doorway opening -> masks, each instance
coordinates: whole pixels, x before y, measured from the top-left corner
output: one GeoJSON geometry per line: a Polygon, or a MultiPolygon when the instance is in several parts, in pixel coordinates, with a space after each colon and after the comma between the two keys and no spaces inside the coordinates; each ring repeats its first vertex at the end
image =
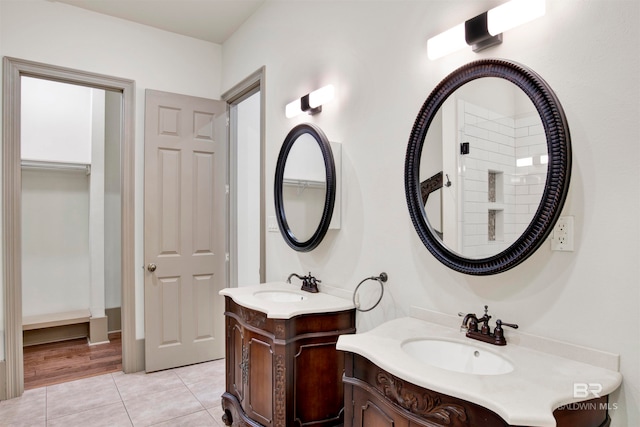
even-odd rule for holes
{"type": "Polygon", "coordinates": [[[25,389],[121,370],[121,354],[115,354],[120,347],[121,316],[120,253],[120,159],[122,108],[122,93],[26,76],[21,77],[21,129],[22,233],[22,315],[25,389]]]}
{"type": "MultiPolygon", "coordinates": [[[[2,306],[5,310],[4,347],[0,349],[0,360],[5,359],[4,368],[0,370],[7,388],[0,390],[0,400],[21,396],[24,389],[24,345],[23,327],[37,326],[56,327],[66,324],[82,324],[86,327],[104,331],[95,335],[94,342],[107,342],[106,293],[104,287],[96,286],[96,281],[112,281],[116,293],[120,293],[121,305],[122,371],[137,372],[135,331],[133,231],[133,121],[134,81],[5,57],[4,62],[3,159],[3,260],[5,291],[2,306]],[[26,132],[22,126],[23,116],[21,101],[27,94],[22,85],[23,79],[63,83],[85,88],[99,89],[103,99],[114,97],[109,107],[109,102],[102,104],[102,116],[110,107],[118,125],[113,137],[108,137],[102,128],[103,140],[102,149],[90,150],[103,157],[101,163],[92,158],[88,161],[54,158],[64,150],[54,143],[48,158],[27,158],[47,150],[38,147],[34,152],[22,146],[22,133],[26,135],[52,117],[41,117],[26,132]],[[58,232],[74,225],[66,216],[86,224],[89,232],[103,236],[92,252],[90,239],[61,238],[50,231],[58,232]],[[72,275],[83,275],[88,279],[85,288],[62,289],[58,286],[72,275]],[[115,174],[105,174],[106,145],[116,149],[108,162],[117,165],[115,174]],[[62,203],[54,197],[43,203],[51,194],[43,190],[51,187],[68,198],[62,203]],[[45,256],[47,248],[57,254],[68,252],[65,261],[45,256]],[[109,273],[105,275],[104,263],[107,258],[116,259],[110,266],[109,273]],[[83,210],[97,218],[72,218],[83,210]],[[96,201],[102,193],[102,202],[91,210],[89,199],[96,201]],[[119,223],[116,228],[105,228],[105,217],[109,223],[119,223]],[[88,307],[79,309],[76,303],[83,299],[88,307]],[[86,174],[93,169],[93,187],[86,174]],[[53,224],[55,217],[62,217],[63,223],[53,224]],[[38,288],[40,282],[45,282],[51,288],[38,288]],[[118,206],[106,214],[105,206],[118,206]],[[108,247],[118,251],[105,256],[108,247]],[[115,196],[105,189],[118,189],[115,196]],[[78,259],[91,260],[91,263],[79,263],[78,259]],[[53,301],[53,306],[43,307],[45,303],[53,301]],[[110,234],[105,245],[106,230],[110,234]],[[23,165],[30,169],[23,174],[23,165]],[[44,314],[57,316],[41,318],[44,314]],[[46,218],[38,217],[44,211],[46,218]]],[[[66,99],[53,99],[53,107],[59,109],[66,99]]],[[[85,280],[73,278],[74,285],[85,280]]],[[[34,139],[47,139],[49,136],[38,136],[34,139]]]]}
{"type": "Polygon", "coordinates": [[[230,257],[229,286],[234,287],[264,283],[266,279],[265,258],[265,172],[264,168],[265,156],[264,126],[265,104],[264,90],[265,80],[265,68],[263,67],[223,94],[222,98],[227,102],[229,111],[229,140],[230,226],[229,241],[230,257]]]}

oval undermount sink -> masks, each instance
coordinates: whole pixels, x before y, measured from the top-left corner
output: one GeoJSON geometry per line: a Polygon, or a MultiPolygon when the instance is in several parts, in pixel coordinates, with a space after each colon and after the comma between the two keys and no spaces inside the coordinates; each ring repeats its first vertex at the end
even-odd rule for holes
{"type": "Polygon", "coordinates": [[[497,354],[475,346],[460,342],[434,339],[421,339],[408,341],[402,344],[402,349],[405,353],[422,362],[445,370],[478,375],[496,375],[505,374],[513,371],[514,367],[509,361],[497,354]]]}
{"type": "Polygon", "coordinates": [[[254,293],[254,296],[258,298],[266,301],[275,302],[299,302],[304,301],[307,297],[296,292],[284,291],[276,290],[278,291],[259,291],[254,293]]]}

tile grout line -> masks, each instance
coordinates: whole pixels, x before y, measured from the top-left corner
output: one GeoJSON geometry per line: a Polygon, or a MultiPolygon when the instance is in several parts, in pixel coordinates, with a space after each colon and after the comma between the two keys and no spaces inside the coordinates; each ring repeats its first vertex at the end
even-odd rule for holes
{"type": "MultiPolygon", "coordinates": [[[[177,371],[173,371],[179,379],[189,392],[196,400],[199,403],[202,408],[209,416],[215,423],[215,420],[208,411],[204,404],[196,395],[189,386],[189,385],[185,383],[184,379],[179,375],[177,371]]],[[[201,411],[197,411],[193,413],[196,413],[201,411]]]]}
{"type": "MultiPolygon", "coordinates": [[[[205,405],[197,396],[185,381],[182,376],[180,376],[176,369],[174,372],[187,389],[194,397],[199,403],[202,407],[203,409],[211,419],[213,421],[214,425],[219,426],[218,422],[214,417],[209,410],[205,405]]],[[[197,411],[193,413],[200,412],[201,411],[197,411]]]]}
{"type": "Polygon", "coordinates": [[[110,374],[112,381],[113,381],[119,396],[124,409],[131,424],[131,426],[134,426],[134,424],[128,409],[121,394],[120,388],[118,386],[113,375],[113,373],[110,374]]]}

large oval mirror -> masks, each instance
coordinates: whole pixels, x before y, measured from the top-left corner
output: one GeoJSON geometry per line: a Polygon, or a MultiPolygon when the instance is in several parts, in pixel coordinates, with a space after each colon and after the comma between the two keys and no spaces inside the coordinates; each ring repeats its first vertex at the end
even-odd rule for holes
{"type": "Polygon", "coordinates": [[[452,269],[468,274],[483,275],[499,273],[514,267],[531,255],[549,235],[561,211],[569,185],[571,164],[571,153],[569,129],[561,106],[552,90],[541,77],[526,67],[509,61],[488,59],[467,64],[446,77],[431,93],[417,116],[408,145],[405,167],[405,191],[412,221],[423,243],[437,259],[452,269]]]}
{"type": "Polygon", "coordinates": [[[328,230],[333,212],[336,192],[336,176],[334,160],[329,142],[322,130],[311,124],[302,124],[293,128],[285,138],[277,161],[275,179],[275,195],[276,215],[281,232],[287,244],[295,250],[304,252],[312,250],[319,245],[328,230]]]}

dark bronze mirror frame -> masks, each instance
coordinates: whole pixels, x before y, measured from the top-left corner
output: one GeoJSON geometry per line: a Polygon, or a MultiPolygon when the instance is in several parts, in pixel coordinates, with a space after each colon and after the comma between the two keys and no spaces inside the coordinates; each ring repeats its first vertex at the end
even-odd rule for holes
{"type": "Polygon", "coordinates": [[[313,124],[305,123],[296,126],[289,132],[284,141],[277,161],[274,185],[276,215],[279,227],[285,241],[292,249],[301,252],[307,252],[316,248],[322,241],[329,227],[333,213],[336,193],[336,173],[334,159],[329,141],[323,131],[313,124]],[[283,193],[284,170],[288,155],[295,141],[304,134],[308,134],[313,137],[318,144],[322,153],[326,174],[326,194],[321,219],[316,230],[308,240],[300,241],[294,236],[287,222],[284,206],[283,193]]]}
{"type": "Polygon", "coordinates": [[[415,228],[424,245],[438,260],[450,268],[459,272],[472,275],[487,275],[501,273],[516,266],[532,255],[550,234],[560,214],[565,201],[569,186],[571,170],[571,146],[569,129],[565,115],[558,99],[550,87],[537,73],[522,65],[511,61],[498,59],[483,59],[460,67],[439,83],[426,100],[419,112],[410,135],[405,161],[405,191],[409,212],[415,228]],[[505,79],[517,85],[532,101],[542,121],[547,142],[549,160],[545,187],[540,204],[531,222],[520,237],[510,246],[502,252],[490,257],[479,259],[466,258],[448,249],[436,235],[426,219],[420,187],[420,162],[424,141],[431,122],[446,99],[457,89],[466,83],[484,77],[496,77],[505,79]]]}

